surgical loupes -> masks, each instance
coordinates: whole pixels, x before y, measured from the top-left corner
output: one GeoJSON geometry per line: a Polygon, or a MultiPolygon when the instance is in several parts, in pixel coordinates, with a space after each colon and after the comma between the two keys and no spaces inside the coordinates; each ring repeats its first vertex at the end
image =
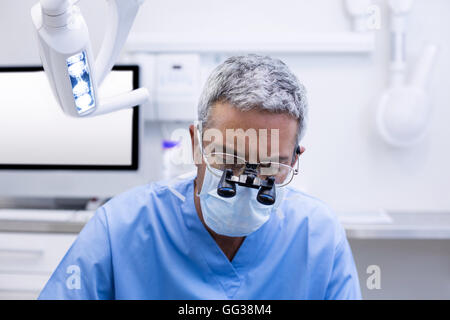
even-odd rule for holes
{"type": "Polygon", "coordinates": [[[231,169],[226,169],[223,173],[217,188],[217,192],[221,197],[230,198],[236,196],[236,184],[245,187],[259,189],[257,196],[257,201],[265,205],[270,205],[274,204],[276,199],[275,182],[275,178],[271,176],[264,180],[259,178],[257,172],[257,168],[258,164],[254,164],[246,163],[243,174],[236,177],[231,169]]]}

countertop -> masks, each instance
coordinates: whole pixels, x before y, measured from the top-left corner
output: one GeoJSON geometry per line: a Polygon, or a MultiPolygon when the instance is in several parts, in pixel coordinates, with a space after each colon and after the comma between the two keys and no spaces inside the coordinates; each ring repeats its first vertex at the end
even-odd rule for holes
{"type": "MultiPolygon", "coordinates": [[[[368,213],[357,212],[349,213],[338,213],[338,217],[345,229],[348,238],[353,239],[450,239],[450,212],[442,212],[436,213],[428,212],[420,212],[416,213],[406,212],[389,212],[379,211],[368,213]]],[[[92,216],[95,211],[53,210],[11,209],[0,209],[0,232],[33,232],[56,233],[78,233],[92,216]]]]}

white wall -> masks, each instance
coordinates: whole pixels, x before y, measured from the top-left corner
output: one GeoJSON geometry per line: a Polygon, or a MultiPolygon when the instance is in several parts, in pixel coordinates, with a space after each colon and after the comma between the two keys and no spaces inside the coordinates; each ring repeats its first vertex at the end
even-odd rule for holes
{"type": "MultiPolygon", "coordinates": [[[[375,1],[382,9],[382,30],[377,32],[377,48],[373,56],[355,55],[300,55],[280,56],[296,73],[308,88],[310,104],[310,124],[304,143],[307,149],[302,162],[302,173],[295,182],[312,194],[324,199],[337,210],[369,210],[378,208],[421,211],[426,210],[450,210],[450,169],[448,165],[450,161],[450,128],[447,124],[450,114],[450,92],[448,88],[450,73],[449,51],[450,47],[450,2],[446,0],[417,0],[412,17],[407,47],[409,61],[414,62],[424,44],[429,41],[438,43],[441,49],[430,90],[434,105],[430,134],[428,139],[410,150],[395,150],[385,145],[375,134],[373,128],[373,114],[378,97],[386,82],[388,51],[386,10],[384,1],[375,1]]],[[[190,34],[202,33],[233,34],[237,37],[247,37],[253,34],[267,33],[287,37],[306,31],[333,31],[350,29],[341,0],[298,1],[286,0],[209,1],[205,0],[184,1],[170,0],[164,1],[148,0],[143,6],[134,27],[134,32],[162,32],[190,34]]],[[[35,1],[28,0],[16,1],[1,1],[0,12],[2,48],[0,52],[0,65],[34,63],[39,62],[31,25],[29,9],[35,1]]],[[[104,12],[106,8],[104,1],[80,1],[81,7],[89,24],[95,52],[99,48],[104,28],[104,12]]]]}
{"type": "MultiPolygon", "coordinates": [[[[373,55],[292,55],[280,56],[295,72],[308,88],[310,105],[310,124],[304,143],[307,149],[301,164],[302,171],[295,183],[328,203],[336,210],[370,210],[380,208],[405,211],[450,211],[450,118],[450,29],[450,0],[417,0],[411,19],[407,46],[409,62],[414,62],[426,42],[434,42],[440,45],[440,52],[430,89],[434,105],[429,138],[411,150],[398,150],[388,147],[376,136],[373,126],[375,105],[387,81],[388,38],[385,1],[375,0],[382,10],[381,30],[376,33],[377,48],[373,55]]],[[[147,0],[139,15],[134,28],[134,32],[171,32],[187,34],[204,33],[233,34],[237,37],[247,37],[252,34],[278,33],[280,38],[307,31],[326,31],[348,30],[349,26],[341,0],[234,0],[222,1],[200,0],[181,1],[171,0],[147,0]]],[[[35,42],[32,33],[29,9],[36,0],[1,0],[0,5],[0,65],[39,63],[35,42]]],[[[105,1],[81,1],[81,7],[90,27],[95,52],[99,48],[104,28],[105,1]]],[[[376,245],[354,242],[354,252],[357,262],[378,263],[389,258],[376,245]]],[[[397,271],[390,275],[390,287],[398,291],[385,291],[384,297],[424,297],[420,282],[414,292],[394,281],[401,270],[399,266],[397,271]]],[[[433,256],[415,250],[415,243],[404,244],[412,255],[416,252],[415,261],[425,263],[416,269],[424,271],[433,263],[437,266],[443,252],[448,252],[448,244],[433,256]]],[[[159,160],[159,128],[150,123],[146,124],[146,142],[156,147],[157,152],[151,152],[154,160],[159,160]]],[[[448,297],[448,285],[444,289],[431,285],[428,297],[443,296],[448,297]]],[[[435,267],[436,273],[433,279],[437,283],[442,279],[449,281],[449,272],[435,267]]],[[[156,178],[161,163],[156,163],[154,174],[149,178],[156,178]]],[[[429,283],[425,272],[422,276],[422,284],[429,283]]],[[[364,265],[358,264],[358,269],[364,273],[364,265]]],[[[402,283],[405,287],[409,278],[405,276],[402,283]]]]}

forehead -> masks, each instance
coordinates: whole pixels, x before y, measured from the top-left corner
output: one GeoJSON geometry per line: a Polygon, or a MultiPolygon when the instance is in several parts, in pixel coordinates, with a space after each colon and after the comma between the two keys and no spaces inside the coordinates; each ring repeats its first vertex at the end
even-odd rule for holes
{"type": "MultiPolygon", "coordinates": [[[[278,114],[254,109],[246,111],[240,110],[227,103],[220,102],[213,105],[209,117],[209,127],[219,130],[223,133],[225,139],[227,131],[233,132],[238,136],[246,133],[253,132],[257,132],[258,145],[261,143],[260,138],[260,134],[267,133],[267,145],[270,149],[271,141],[271,137],[273,134],[278,137],[278,141],[280,156],[284,153],[291,153],[295,146],[298,127],[298,121],[293,117],[286,114],[278,114]]],[[[235,143],[230,141],[224,141],[221,143],[228,145],[235,143]]]]}

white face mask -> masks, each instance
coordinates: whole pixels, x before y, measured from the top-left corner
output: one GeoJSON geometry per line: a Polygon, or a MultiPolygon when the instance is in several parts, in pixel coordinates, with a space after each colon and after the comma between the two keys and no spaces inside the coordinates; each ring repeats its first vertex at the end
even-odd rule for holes
{"type": "Polygon", "coordinates": [[[258,202],[257,197],[258,189],[249,188],[236,185],[236,195],[231,198],[224,198],[217,194],[217,187],[220,181],[221,171],[213,168],[206,168],[201,191],[199,195],[203,218],[208,227],[218,234],[233,237],[245,236],[257,230],[265,223],[269,220],[271,213],[275,211],[284,197],[284,188],[276,188],[276,202],[272,205],[265,205],[258,202]],[[212,169],[218,176],[211,173],[212,169]]]}

